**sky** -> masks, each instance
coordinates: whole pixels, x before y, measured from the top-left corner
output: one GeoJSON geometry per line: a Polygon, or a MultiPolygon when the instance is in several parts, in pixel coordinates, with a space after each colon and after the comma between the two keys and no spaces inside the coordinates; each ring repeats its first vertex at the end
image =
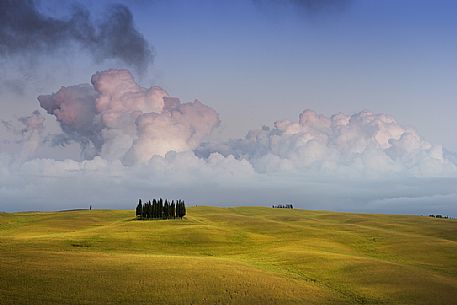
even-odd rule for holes
{"type": "Polygon", "coordinates": [[[393,213],[446,213],[457,216],[457,144],[455,116],[457,112],[457,55],[455,1],[267,0],[222,1],[98,1],[6,1],[2,2],[0,41],[0,114],[1,164],[0,210],[40,210],[95,206],[106,208],[131,208],[138,197],[176,196],[203,204],[226,205],[268,205],[283,200],[304,208],[393,213]]]}

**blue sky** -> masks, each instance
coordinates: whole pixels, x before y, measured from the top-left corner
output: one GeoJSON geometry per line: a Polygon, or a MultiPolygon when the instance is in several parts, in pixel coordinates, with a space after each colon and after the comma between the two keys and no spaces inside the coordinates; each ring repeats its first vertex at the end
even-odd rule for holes
{"type": "Polygon", "coordinates": [[[454,13],[457,5],[452,1],[353,1],[342,10],[309,14],[300,6],[271,4],[257,5],[249,1],[233,1],[221,5],[211,1],[159,1],[141,12],[141,5],[132,5],[134,13],[138,8],[137,23],[156,48],[157,54],[151,77],[175,94],[189,100],[196,97],[214,106],[221,114],[227,134],[238,135],[248,128],[270,123],[279,118],[294,118],[299,111],[310,108],[322,113],[353,112],[365,109],[392,114],[401,122],[415,127],[430,141],[443,144],[457,150],[455,117],[457,92],[457,42],[455,38],[457,23],[454,13]],[[252,112],[258,113],[253,119],[252,112]]]}
{"type": "MultiPolygon", "coordinates": [[[[361,0],[337,0],[313,1],[236,0],[232,1],[184,0],[127,1],[119,1],[131,11],[135,28],[154,49],[154,61],[141,72],[121,59],[102,60],[103,55],[74,39],[42,51],[30,48],[6,54],[0,49],[0,67],[3,72],[0,78],[0,119],[7,128],[0,128],[0,166],[0,182],[7,187],[0,190],[0,210],[18,209],[9,202],[23,202],[21,209],[59,209],[60,202],[56,202],[46,194],[48,189],[69,198],[68,207],[84,207],[88,201],[100,206],[125,208],[129,199],[153,191],[168,196],[181,196],[203,204],[260,204],[281,199],[293,201],[300,207],[358,211],[421,213],[447,212],[457,216],[455,180],[457,176],[457,155],[443,155],[440,145],[457,153],[457,37],[457,1],[361,0]],[[128,68],[138,84],[146,88],[156,84],[183,102],[201,101],[205,106],[185,105],[207,115],[208,125],[193,121],[192,113],[182,122],[173,122],[158,133],[155,128],[141,130],[134,110],[126,109],[129,123],[117,129],[96,124],[103,113],[80,112],[80,118],[98,128],[99,151],[89,157],[82,157],[81,149],[87,139],[44,106],[40,107],[37,97],[44,94],[53,103],[54,93],[64,86],[89,83],[95,71],[128,68]],[[355,116],[342,139],[338,129],[329,132],[326,127],[332,115],[340,112],[355,116]],[[121,149],[139,146],[139,155],[147,148],[150,153],[139,157],[148,164],[125,165],[125,157],[113,158],[121,149]],[[181,135],[170,128],[185,122],[184,135],[202,129],[197,142],[181,144],[181,135]],[[151,139],[177,152],[156,155],[151,139]],[[297,123],[299,114],[306,108],[316,111],[302,113],[303,122],[297,123]],[[274,127],[274,121],[290,119],[274,127]],[[394,141],[388,145],[384,141],[386,136],[394,141]],[[113,184],[118,186],[115,192],[108,188],[113,184]],[[391,124],[390,114],[399,122],[391,124]],[[37,108],[41,114],[30,115],[37,108]],[[49,145],[59,140],[60,146],[49,145]],[[375,123],[364,122],[367,117],[375,123]],[[401,140],[398,131],[406,136],[401,140]],[[266,124],[270,129],[259,129],[266,124]]],[[[113,1],[42,1],[36,3],[41,15],[65,20],[72,14],[74,5],[85,7],[94,21],[105,20],[113,1]]],[[[67,100],[69,106],[94,105],[95,101],[72,87],[81,100],[67,100]]],[[[142,108],[141,119],[146,122],[155,116],[142,108]]],[[[135,87],[134,96],[146,96],[145,89],[135,87]]],[[[121,72],[115,72],[112,80],[118,80],[121,72]]],[[[97,89],[97,94],[111,94],[97,89]]],[[[8,43],[0,40],[0,47],[8,43]]]]}
{"type": "MultiPolygon", "coordinates": [[[[457,111],[457,42],[456,38],[457,20],[454,13],[457,8],[455,1],[369,1],[345,1],[341,8],[312,11],[288,1],[258,1],[157,0],[153,1],[123,1],[131,10],[138,29],[155,49],[155,62],[139,80],[145,87],[156,83],[187,102],[197,98],[218,110],[222,120],[220,135],[227,137],[242,136],[248,129],[271,123],[280,118],[295,119],[298,113],[307,108],[329,115],[340,112],[351,113],[366,109],[376,112],[393,114],[403,124],[414,127],[429,141],[457,150],[455,115],[457,111]]],[[[47,67],[38,66],[39,74],[46,76],[35,81],[43,84],[27,97],[13,97],[18,104],[28,104],[22,108],[33,109],[35,95],[57,90],[61,85],[88,82],[93,71],[124,65],[110,62],[95,64],[91,58],[79,50],[76,57],[67,58],[66,51],[49,57],[40,58],[42,62],[51,62],[47,67]],[[53,66],[64,72],[65,77],[51,75],[60,73],[53,66]]],[[[51,14],[64,16],[74,2],[41,1],[40,9],[51,14]]],[[[111,1],[99,1],[96,6],[88,1],[83,2],[90,10],[94,19],[102,17],[111,1]]]]}

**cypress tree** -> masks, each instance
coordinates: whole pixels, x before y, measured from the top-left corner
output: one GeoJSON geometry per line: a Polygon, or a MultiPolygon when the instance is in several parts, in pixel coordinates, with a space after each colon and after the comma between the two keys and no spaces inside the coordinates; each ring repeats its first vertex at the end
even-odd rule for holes
{"type": "Polygon", "coordinates": [[[147,202],[145,203],[144,204],[144,209],[145,219],[148,219],[149,217],[149,207],[147,202]]]}
{"type": "Polygon", "coordinates": [[[143,218],[146,219],[147,219],[148,209],[147,202],[146,202],[144,203],[143,204],[143,218]]]}
{"type": "Polygon", "coordinates": [[[178,200],[176,204],[176,217],[178,217],[182,219],[183,215],[184,217],[186,213],[184,201],[180,200],[178,200]]]}
{"type": "Polygon", "coordinates": [[[155,218],[159,218],[159,213],[160,215],[159,209],[159,205],[158,201],[156,201],[155,206],[155,218]]]}
{"type": "Polygon", "coordinates": [[[148,205],[146,201],[143,205],[143,215],[144,219],[147,219],[148,217],[148,205]]]}
{"type": "Polygon", "coordinates": [[[163,217],[164,219],[168,219],[169,215],[169,207],[167,199],[165,199],[165,201],[163,211],[163,217]]]}
{"type": "Polygon", "coordinates": [[[179,217],[182,219],[184,212],[183,202],[180,200],[179,201],[179,207],[180,205],[179,212],[179,217]]]}
{"type": "Polygon", "coordinates": [[[143,204],[142,214],[142,218],[145,219],[147,214],[147,209],[146,204],[147,203],[143,204]]]}
{"type": "Polygon", "coordinates": [[[186,216],[186,203],[185,205],[184,201],[183,200],[181,204],[182,204],[181,219],[185,216],[186,216]]]}
{"type": "Polygon", "coordinates": [[[139,202],[136,208],[136,215],[137,217],[141,217],[142,215],[142,202],[140,198],[139,201],[139,202]]]}
{"type": "Polygon", "coordinates": [[[151,219],[154,219],[155,217],[155,211],[154,198],[151,202],[151,219]]]}
{"type": "Polygon", "coordinates": [[[159,200],[159,213],[158,217],[159,216],[158,218],[163,218],[163,201],[161,197],[159,200]]]}
{"type": "Polygon", "coordinates": [[[170,218],[176,219],[174,218],[176,218],[175,209],[175,204],[173,199],[172,201],[170,211],[170,218]]]}
{"type": "Polygon", "coordinates": [[[181,207],[180,200],[177,200],[176,203],[176,216],[179,217],[180,217],[181,211],[181,207]]]}
{"type": "Polygon", "coordinates": [[[157,206],[156,201],[157,200],[153,199],[152,204],[152,216],[153,220],[155,218],[157,218],[157,206]]]}
{"type": "Polygon", "coordinates": [[[142,219],[146,219],[147,217],[147,204],[146,202],[142,204],[142,219]]]}
{"type": "MultiPolygon", "coordinates": [[[[138,204],[136,208],[136,214],[137,218],[144,219],[175,219],[178,217],[182,219],[186,214],[186,210],[184,201],[182,199],[169,201],[167,199],[164,200],[162,198],[155,200],[157,199],[150,200],[144,204],[140,198],[138,204]]],[[[292,205],[289,207],[292,208],[292,205]]]]}

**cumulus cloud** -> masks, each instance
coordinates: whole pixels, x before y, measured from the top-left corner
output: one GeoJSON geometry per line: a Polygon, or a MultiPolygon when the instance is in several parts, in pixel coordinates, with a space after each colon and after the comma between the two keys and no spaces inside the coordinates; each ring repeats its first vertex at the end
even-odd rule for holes
{"type": "Polygon", "coordinates": [[[46,110],[49,114],[54,115],[62,128],[64,135],[60,135],[53,138],[54,144],[60,145],[64,145],[73,140],[81,145],[81,153],[84,159],[93,157],[101,149],[102,143],[102,139],[100,135],[101,130],[101,126],[96,117],[95,102],[97,95],[90,85],[77,85],[75,86],[63,87],[56,93],[51,95],[39,96],[38,99],[41,107],[46,110]]]}
{"type": "Polygon", "coordinates": [[[200,146],[196,151],[199,156],[204,157],[216,151],[225,156],[232,155],[239,159],[246,159],[260,172],[293,171],[319,173],[325,175],[338,175],[343,176],[352,175],[378,176],[388,174],[402,174],[408,176],[431,176],[452,175],[456,173],[457,168],[456,163],[446,157],[441,146],[431,144],[424,140],[414,129],[401,126],[392,116],[364,111],[350,115],[340,113],[329,117],[318,114],[310,110],[306,110],[300,113],[297,123],[286,120],[276,121],[272,128],[268,127],[249,131],[245,138],[232,140],[225,143],[206,143],[200,146]]]}
{"type": "Polygon", "coordinates": [[[139,116],[136,122],[138,138],[134,142],[128,153],[128,158],[134,160],[147,161],[152,156],[157,155],[162,156],[171,151],[181,152],[195,149],[212,131],[219,123],[219,118],[215,111],[197,100],[191,103],[180,104],[179,100],[173,100],[167,99],[168,102],[163,112],[159,113],[149,113],[139,116]]]}
{"type": "MultiPolygon", "coordinates": [[[[301,111],[296,121],[278,120],[272,125],[249,131],[245,137],[222,142],[208,142],[209,136],[219,123],[219,117],[216,111],[198,101],[183,103],[158,86],[146,88],[139,85],[128,70],[110,70],[94,73],[90,84],[62,87],[55,93],[38,97],[39,104],[61,125],[62,134],[56,136],[46,135],[44,128],[44,117],[37,111],[14,122],[2,122],[16,137],[16,142],[24,152],[19,159],[2,148],[0,155],[0,203],[21,202],[21,209],[57,209],[93,206],[130,208],[137,197],[149,198],[153,196],[180,197],[199,204],[255,204],[262,205],[280,202],[293,202],[296,207],[354,211],[417,213],[445,213],[457,216],[455,184],[457,180],[457,155],[422,138],[414,129],[401,125],[392,116],[364,111],[353,114],[322,115],[310,110],[301,111]],[[65,145],[71,142],[80,143],[82,160],[59,160],[36,158],[34,153],[44,142],[65,145]],[[55,198],[65,198],[65,202],[56,202],[55,198]]],[[[8,204],[0,207],[9,210],[18,208],[8,204]]]]}
{"type": "Polygon", "coordinates": [[[219,123],[219,116],[213,109],[196,100],[191,103],[181,103],[179,99],[169,97],[167,92],[161,88],[156,86],[145,88],[138,85],[129,71],[125,70],[110,70],[96,73],[91,78],[92,85],[81,85],[61,88],[57,93],[38,97],[41,106],[50,114],[54,115],[60,124],[65,135],[64,139],[70,139],[81,144],[83,159],[90,159],[96,156],[101,156],[109,160],[121,160],[129,165],[138,162],[146,162],[156,155],[163,156],[169,151],[190,151],[197,147],[212,131],[219,123]]]}

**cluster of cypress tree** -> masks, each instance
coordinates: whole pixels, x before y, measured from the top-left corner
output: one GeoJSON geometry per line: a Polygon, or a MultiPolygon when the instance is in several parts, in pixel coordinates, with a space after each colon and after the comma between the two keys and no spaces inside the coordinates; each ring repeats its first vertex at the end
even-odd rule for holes
{"type": "Polygon", "coordinates": [[[276,205],[272,205],[272,208],[284,208],[293,209],[293,205],[291,204],[278,204],[276,205]]]}
{"type": "Polygon", "coordinates": [[[183,200],[172,200],[171,202],[166,199],[164,200],[161,198],[157,200],[156,199],[143,203],[141,199],[139,199],[139,202],[136,208],[136,215],[138,219],[170,219],[181,218],[186,215],[186,209],[185,204],[183,200]]]}

